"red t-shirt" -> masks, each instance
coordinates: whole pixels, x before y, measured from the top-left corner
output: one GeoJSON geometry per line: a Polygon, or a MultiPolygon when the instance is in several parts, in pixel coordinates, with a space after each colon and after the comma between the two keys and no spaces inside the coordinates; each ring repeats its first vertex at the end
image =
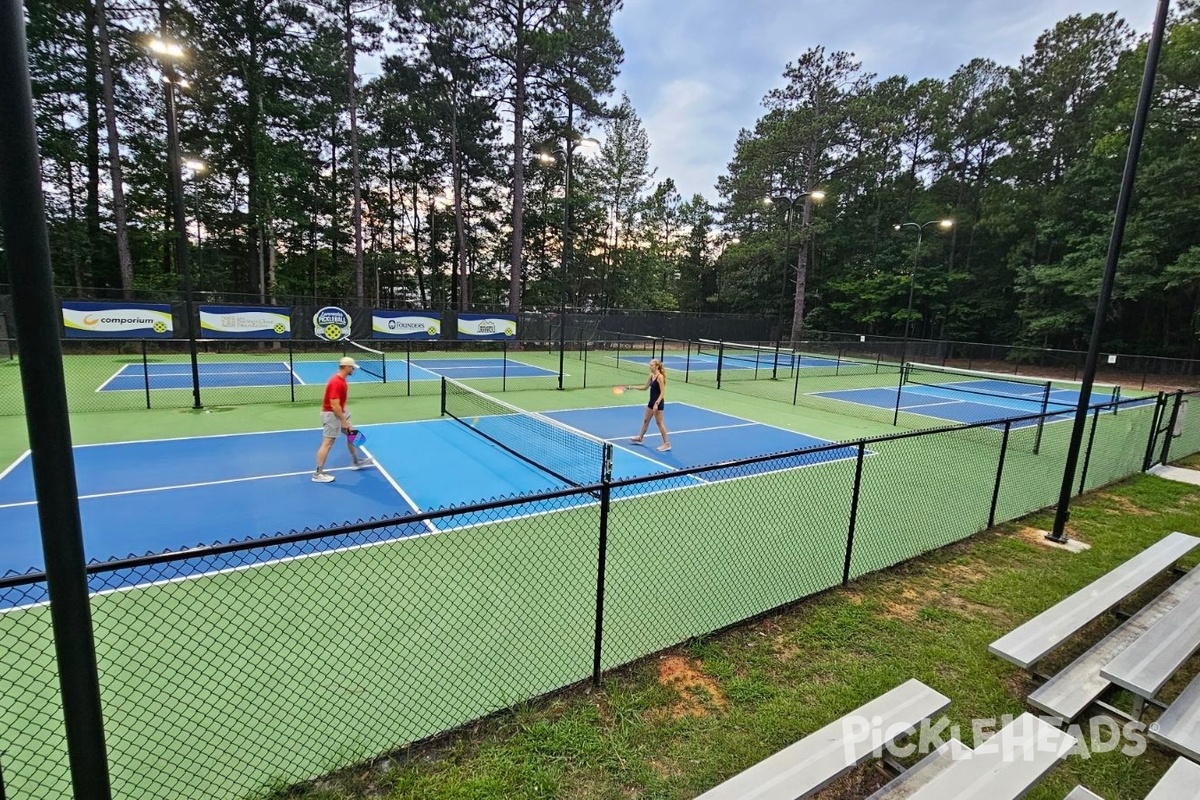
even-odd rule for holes
{"type": "Polygon", "coordinates": [[[331,402],[334,398],[340,399],[341,409],[345,412],[348,395],[348,385],[346,379],[339,373],[333,375],[327,382],[325,389],[323,401],[322,411],[334,411],[331,402]]]}

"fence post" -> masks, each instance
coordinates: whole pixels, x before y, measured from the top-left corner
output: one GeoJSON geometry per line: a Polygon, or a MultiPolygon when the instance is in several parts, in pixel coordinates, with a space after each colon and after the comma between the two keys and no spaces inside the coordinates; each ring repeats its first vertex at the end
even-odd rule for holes
{"type": "Polygon", "coordinates": [[[585,341],[581,341],[580,346],[582,353],[582,359],[583,363],[582,388],[587,388],[587,378],[588,356],[589,351],[593,343],[590,339],[585,341]]]}
{"type": "Polygon", "coordinates": [[[1160,391],[1157,396],[1143,462],[1142,469],[1143,472],[1147,471],[1152,467],[1154,449],[1159,431],[1159,426],[1166,402],[1166,396],[1164,392],[1160,391]]]}
{"type": "Polygon", "coordinates": [[[411,396],[411,372],[412,368],[411,363],[411,341],[407,339],[405,341],[405,354],[406,366],[405,370],[406,378],[406,396],[411,396]]]}
{"type": "Polygon", "coordinates": [[[989,514],[988,528],[995,526],[995,518],[999,495],[1002,482],[1003,469],[1005,464],[1007,449],[1011,428],[1011,421],[1006,421],[1002,438],[1001,449],[999,458],[989,514]]]}
{"type": "MultiPolygon", "coordinates": [[[[151,396],[148,371],[148,363],[146,339],[144,337],[141,341],[141,348],[146,404],[147,411],[151,408],[151,396]]],[[[1,796],[0,800],[3,800],[1,796]]]]}
{"type": "Polygon", "coordinates": [[[862,471],[866,447],[865,441],[859,441],[858,449],[848,531],[847,542],[844,563],[842,584],[847,585],[849,580],[860,493],[862,471]]]}
{"type": "MultiPolygon", "coordinates": [[[[507,391],[507,380],[508,342],[506,338],[502,343],[502,387],[501,391],[507,391]]],[[[558,388],[562,390],[563,370],[564,368],[562,364],[563,352],[560,346],[560,368],[558,378],[559,384],[558,388]]]]}
{"type": "Polygon", "coordinates": [[[603,612],[604,608],[608,529],[608,523],[611,495],[610,479],[605,477],[601,484],[596,599],[592,679],[592,687],[598,687],[600,682],[603,632],[603,612]]]}
{"type": "Polygon", "coordinates": [[[295,388],[294,353],[293,342],[290,337],[288,340],[288,348],[289,382],[291,397],[291,402],[295,403],[295,388]]]}
{"type": "Polygon", "coordinates": [[[1168,462],[1170,445],[1178,419],[1178,415],[1183,401],[1183,397],[1184,391],[1181,389],[1176,391],[1174,396],[1175,402],[1171,414],[1169,422],[1166,428],[1160,460],[1161,464],[1166,465],[1168,462]]]}
{"type": "Polygon", "coordinates": [[[1090,461],[1098,419],[1100,412],[1100,405],[1094,409],[1092,423],[1082,465],[1080,479],[1078,494],[1082,495],[1084,491],[1085,483],[1090,461]]]}

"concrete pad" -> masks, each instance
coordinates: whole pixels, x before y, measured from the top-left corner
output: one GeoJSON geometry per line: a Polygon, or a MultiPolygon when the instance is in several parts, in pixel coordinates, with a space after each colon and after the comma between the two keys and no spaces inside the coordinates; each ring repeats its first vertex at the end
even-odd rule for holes
{"type": "Polygon", "coordinates": [[[1200,470],[1196,470],[1170,466],[1166,465],[1157,465],[1148,470],[1152,474],[1170,480],[1200,486],[1200,470]]]}
{"type": "Polygon", "coordinates": [[[1038,529],[1038,533],[1043,535],[1040,537],[1027,537],[1027,540],[1036,541],[1045,546],[1073,553],[1077,553],[1084,552],[1091,549],[1091,545],[1087,543],[1076,540],[1068,539],[1064,542],[1057,542],[1048,538],[1052,532],[1038,529]]]}

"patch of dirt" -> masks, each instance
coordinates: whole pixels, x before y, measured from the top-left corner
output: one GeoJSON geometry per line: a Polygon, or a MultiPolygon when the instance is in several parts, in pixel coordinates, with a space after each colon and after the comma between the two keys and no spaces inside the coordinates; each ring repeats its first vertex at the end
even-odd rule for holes
{"type": "Polygon", "coordinates": [[[675,778],[683,775],[683,771],[676,764],[665,762],[659,759],[650,759],[648,763],[651,769],[658,775],[663,778],[675,778]]]}
{"type": "MultiPolygon", "coordinates": [[[[1029,542],[1029,543],[1043,547],[1047,546],[1046,536],[1049,531],[1028,527],[1024,527],[1017,531],[1017,536],[1029,542]]],[[[1081,535],[1068,524],[1065,533],[1069,539],[1086,543],[1088,542],[1087,538],[1081,535]]]]}
{"type": "Polygon", "coordinates": [[[660,662],[658,668],[659,683],[676,691],[679,695],[679,699],[668,713],[670,717],[677,720],[686,717],[702,717],[714,710],[722,710],[728,702],[714,680],[703,673],[698,663],[680,656],[666,656],[660,662]]]}
{"type": "Polygon", "coordinates": [[[986,615],[990,616],[1002,613],[1000,610],[968,600],[946,591],[918,588],[910,586],[904,588],[898,597],[884,603],[886,617],[910,623],[916,621],[922,609],[927,608],[951,609],[972,617],[986,615]]]}
{"type": "Polygon", "coordinates": [[[1127,498],[1110,494],[1101,494],[1100,499],[1109,504],[1117,507],[1116,512],[1121,513],[1130,514],[1140,516],[1155,516],[1158,512],[1147,510],[1139,506],[1127,498]]]}
{"type": "Polygon", "coordinates": [[[989,573],[982,569],[982,565],[977,562],[972,564],[963,564],[959,563],[946,565],[942,571],[954,580],[971,584],[977,583],[987,577],[989,573]]]}

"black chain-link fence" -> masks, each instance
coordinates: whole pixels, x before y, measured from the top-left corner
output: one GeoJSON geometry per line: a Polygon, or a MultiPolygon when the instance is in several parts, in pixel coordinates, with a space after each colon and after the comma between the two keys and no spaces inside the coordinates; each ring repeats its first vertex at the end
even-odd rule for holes
{"type": "MultiPolygon", "coordinates": [[[[91,565],[88,569],[114,796],[122,798],[245,798],[335,770],[581,681],[693,637],[725,627],[1055,503],[1071,429],[1070,421],[1047,420],[1036,454],[1025,438],[1041,419],[1025,418],[893,435],[377,521],[91,565]]],[[[0,577],[0,741],[10,798],[66,798],[70,789],[44,574],[0,577]]],[[[1081,490],[1137,473],[1168,452],[1176,457],[1200,450],[1200,435],[1183,410],[1194,396],[1180,393],[1099,406],[1092,411],[1078,474],[1081,490]]]]}

